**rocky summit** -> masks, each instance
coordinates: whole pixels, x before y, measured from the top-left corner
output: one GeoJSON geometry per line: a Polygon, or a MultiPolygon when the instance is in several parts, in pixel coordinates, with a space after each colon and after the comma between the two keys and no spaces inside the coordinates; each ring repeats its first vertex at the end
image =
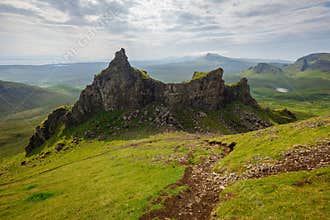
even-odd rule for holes
{"type": "MultiPolygon", "coordinates": [[[[223,69],[219,68],[205,73],[197,73],[198,77],[194,76],[190,81],[182,83],[171,83],[167,84],[153,79],[144,71],[131,66],[123,48],[120,51],[116,52],[115,57],[110,63],[108,67],[95,76],[92,84],[87,86],[81,93],[79,99],[72,108],[60,108],[49,115],[47,120],[40,126],[36,129],[36,133],[31,137],[29,145],[26,148],[27,155],[40,146],[55,133],[56,128],[62,123],[67,127],[79,125],[100,112],[123,111],[127,113],[132,112],[138,117],[139,112],[151,105],[158,106],[154,110],[156,118],[148,117],[148,120],[155,122],[162,126],[169,124],[173,127],[183,129],[185,128],[175,114],[179,111],[186,110],[198,110],[198,118],[202,118],[207,115],[203,112],[219,111],[235,103],[242,105],[255,110],[251,111],[243,111],[241,106],[229,111],[231,115],[235,113],[236,117],[227,123],[229,117],[217,118],[218,122],[223,124],[234,131],[245,131],[258,129],[272,125],[270,121],[260,117],[254,111],[262,111],[251,95],[249,86],[246,78],[242,78],[238,83],[231,85],[225,85],[223,78],[223,69]],[[165,109],[163,112],[158,109],[165,109]]],[[[193,119],[194,124],[198,124],[198,119],[193,119]]],[[[199,124],[194,126],[194,128],[200,128],[199,124]]],[[[146,113],[142,116],[144,117],[149,114],[146,113]]],[[[192,117],[188,114],[186,118],[192,117]]],[[[131,118],[125,116],[124,119],[131,118]]]]}

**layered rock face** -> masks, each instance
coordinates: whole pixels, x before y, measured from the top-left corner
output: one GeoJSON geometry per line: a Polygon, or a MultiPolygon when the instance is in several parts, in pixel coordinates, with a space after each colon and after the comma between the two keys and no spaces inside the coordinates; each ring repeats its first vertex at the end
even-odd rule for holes
{"type": "Polygon", "coordinates": [[[254,107],[258,107],[257,102],[250,96],[250,89],[245,78],[238,83],[232,86],[225,86],[223,79],[223,70],[219,68],[210,72],[199,78],[185,83],[167,84],[151,79],[146,72],[137,69],[130,66],[124,48],[115,53],[115,58],[110,62],[109,66],[95,77],[93,83],[85,88],[82,92],[78,100],[73,107],[71,111],[62,109],[57,112],[52,113],[42,127],[37,128],[36,134],[31,137],[29,145],[26,149],[27,153],[31,152],[35,148],[43,144],[55,131],[56,127],[63,122],[68,126],[76,125],[83,122],[98,112],[103,111],[141,109],[151,104],[159,104],[171,110],[178,110],[188,108],[210,111],[217,110],[223,108],[226,104],[237,101],[254,107]]]}

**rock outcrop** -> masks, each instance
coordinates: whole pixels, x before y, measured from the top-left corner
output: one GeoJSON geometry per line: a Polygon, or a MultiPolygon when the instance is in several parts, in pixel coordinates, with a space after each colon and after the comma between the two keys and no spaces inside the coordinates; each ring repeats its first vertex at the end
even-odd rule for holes
{"type": "Polygon", "coordinates": [[[53,113],[49,114],[47,118],[40,126],[36,127],[35,133],[33,135],[30,139],[28,146],[24,147],[27,154],[28,155],[32,153],[34,149],[40,146],[47,140],[52,136],[54,135],[59,126],[65,122],[65,116],[68,112],[67,108],[61,107],[51,112],[53,113]]]}
{"type": "Polygon", "coordinates": [[[215,110],[219,110],[229,103],[238,101],[244,104],[258,108],[258,103],[250,96],[250,89],[247,83],[247,79],[243,78],[239,83],[231,86],[225,86],[223,77],[223,70],[219,68],[207,73],[201,77],[184,83],[174,83],[166,84],[151,78],[145,72],[132,67],[129,62],[124,49],[119,50],[121,51],[116,52],[115,57],[110,63],[108,67],[100,73],[96,75],[92,84],[87,86],[82,92],[78,100],[74,105],[71,111],[61,110],[57,110],[51,114],[42,126],[37,128],[36,132],[31,139],[29,144],[26,148],[27,154],[35,148],[39,146],[55,133],[55,129],[62,121],[68,126],[80,124],[98,112],[102,111],[121,110],[128,110],[141,109],[151,104],[158,104],[164,106],[170,110],[174,110],[188,108],[210,111],[215,110]]]}

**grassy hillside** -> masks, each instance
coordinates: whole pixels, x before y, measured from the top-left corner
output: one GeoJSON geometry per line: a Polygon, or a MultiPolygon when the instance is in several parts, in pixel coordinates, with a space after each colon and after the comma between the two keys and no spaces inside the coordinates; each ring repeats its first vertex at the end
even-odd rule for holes
{"type": "MultiPolygon", "coordinates": [[[[330,213],[329,204],[330,187],[329,183],[330,173],[330,167],[308,171],[301,171],[285,173],[258,179],[239,180],[221,192],[220,197],[221,202],[217,207],[215,211],[215,219],[262,219],[267,218],[282,219],[324,219],[330,213]]],[[[283,158],[283,153],[299,147],[305,148],[309,146],[317,148],[320,141],[327,141],[327,146],[330,135],[330,117],[322,117],[287,125],[283,125],[254,132],[218,138],[217,140],[226,142],[235,141],[237,144],[234,151],[228,156],[219,162],[215,168],[219,172],[229,172],[242,173],[248,169],[251,164],[258,165],[265,163],[273,163],[283,158]]]]}
{"type": "Polygon", "coordinates": [[[282,153],[291,149],[298,145],[312,145],[316,144],[318,140],[330,138],[330,120],[329,116],[318,118],[314,118],[299,122],[276,126],[257,131],[234,135],[227,135],[216,139],[216,140],[228,143],[233,142],[237,142],[236,149],[216,166],[216,170],[219,171],[234,172],[242,173],[247,165],[250,163],[261,163],[269,158],[278,159],[282,156],[282,153]],[[255,156],[261,157],[259,159],[255,156]]]}
{"type": "Polygon", "coordinates": [[[189,135],[182,133],[155,136],[144,139],[128,141],[113,141],[109,142],[95,141],[84,141],[77,146],[64,152],[53,152],[45,159],[34,159],[30,158],[31,162],[24,168],[16,162],[24,159],[22,155],[18,156],[2,168],[0,192],[1,193],[0,212],[2,219],[23,218],[33,218],[40,219],[48,217],[54,219],[61,219],[65,218],[74,219],[106,218],[113,219],[135,219],[142,214],[143,207],[148,204],[148,199],[155,196],[167,185],[176,181],[183,174],[183,167],[169,161],[170,157],[181,156],[181,152],[175,153],[175,148],[179,145],[185,143],[193,143],[193,139],[189,135]]]}
{"type": "Polygon", "coordinates": [[[41,108],[36,108],[29,110],[24,111],[8,116],[0,121],[0,131],[1,129],[0,138],[0,161],[4,160],[6,157],[15,155],[18,153],[22,153],[24,150],[23,146],[27,145],[29,139],[33,133],[35,128],[46,116],[50,110],[45,109],[41,108]]]}
{"type": "Polygon", "coordinates": [[[327,219],[330,212],[329,204],[330,196],[330,167],[319,169],[312,171],[301,171],[282,174],[263,178],[246,180],[237,182],[223,191],[220,196],[223,202],[216,208],[214,219],[327,219]]]}
{"type": "MultiPolygon", "coordinates": [[[[167,187],[178,181],[183,175],[185,167],[200,164],[206,156],[213,154],[223,154],[222,150],[208,146],[206,140],[215,140],[227,143],[233,141],[237,143],[233,152],[218,162],[215,170],[219,172],[225,170],[229,172],[243,172],[246,164],[255,158],[254,163],[261,162],[263,158],[269,158],[278,159],[282,153],[299,144],[310,145],[316,144],[320,139],[329,138],[330,128],[330,117],[322,117],[284,125],[280,125],[262,130],[242,134],[214,137],[177,132],[145,135],[139,137],[139,131],[127,134],[126,139],[123,134],[118,134],[117,138],[107,140],[87,139],[71,136],[51,142],[41,153],[27,158],[21,153],[2,161],[0,173],[0,215],[2,219],[42,219],[46,218],[57,219],[88,219],[92,218],[109,219],[136,219],[144,213],[147,206],[153,209],[162,209],[162,203],[151,203],[155,199],[166,195],[165,199],[189,189],[183,187],[171,189],[167,187]],[[63,150],[57,150],[58,143],[65,143],[63,150]],[[25,161],[24,165],[20,164],[25,161]]],[[[329,192],[329,168],[311,172],[303,171],[278,175],[259,179],[238,181],[226,188],[220,195],[220,202],[216,211],[218,216],[239,218],[246,215],[252,219],[269,216],[270,212],[275,218],[283,216],[289,218],[298,219],[306,214],[320,217],[327,216],[329,212],[327,204],[329,192]],[[301,186],[293,185],[307,179],[312,183],[301,186]],[[248,203],[252,191],[256,202],[260,201],[262,205],[258,203],[248,203]],[[273,211],[274,205],[272,198],[276,198],[276,215],[273,211]],[[291,207],[297,207],[295,211],[288,211],[291,207]],[[311,196],[303,198],[303,192],[311,196]],[[251,212],[252,208],[259,212],[251,212]]]]}

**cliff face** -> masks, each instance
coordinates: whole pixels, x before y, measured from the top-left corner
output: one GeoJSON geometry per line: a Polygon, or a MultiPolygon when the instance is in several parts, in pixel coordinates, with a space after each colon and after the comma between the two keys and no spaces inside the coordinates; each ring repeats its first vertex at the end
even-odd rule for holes
{"type": "Polygon", "coordinates": [[[199,78],[185,83],[171,84],[166,84],[155,80],[149,77],[145,72],[132,67],[130,65],[124,49],[119,50],[121,51],[116,52],[115,57],[111,62],[107,68],[95,76],[93,83],[85,88],[82,92],[78,100],[73,107],[71,111],[62,109],[59,114],[52,113],[48,118],[42,128],[37,128],[36,133],[31,139],[29,145],[26,149],[27,153],[31,152],[35,148],[41,145],[54,133],[58,123],[64,122],[66,126],[70,126],[81,123],[100,111],[121,110],[127,110],[140,109],[152,104],[160,104],[171,110],[194,108],[207,111],[214,110],[219,110],[229,103],[238,101],[244,104],[258,107],[257,102],[251,97],[249,87],[245,78],[235,85],[231,86],[225,86],[223,79],[223,70],[219,68],[208,73],[199,78]],[[52,122],[53,119],[57,121],[52,122]]]}

